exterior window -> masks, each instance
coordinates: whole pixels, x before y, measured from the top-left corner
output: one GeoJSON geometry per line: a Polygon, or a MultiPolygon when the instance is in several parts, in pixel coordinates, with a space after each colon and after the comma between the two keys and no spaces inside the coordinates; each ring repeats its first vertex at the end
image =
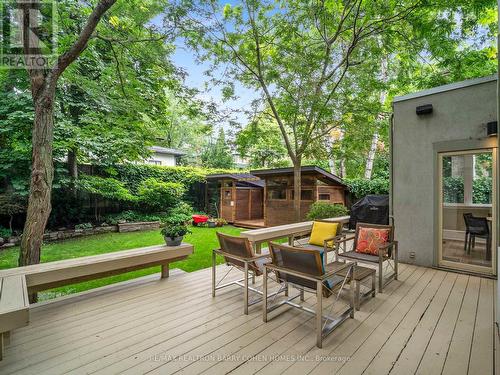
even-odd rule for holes
{"type": "Polygon", "coordinates": [[[158,160],[150,159],[146,162],[149,164],[154,165],[162,165],[162,161],[158,160]]]}
{"type": "Polygon", "coordinates": [[[232,190],[230,189],[224,189],[223,194],[223,199],[226,200],[232,200],[232,190]]]}
{"type": "Polygon", "coordinates": [[[321,200],[325,200],[329,201],[331,198],[330,199],[330,194],[319,194],[319,195],[318,199],[321,200]]]}
{"type": "Polygon", "coordinates": [[[267,182],[267,199],[272,200],[287,200],[287,193],[288,179],[284,178],[277,178],[275,179],[269,179],[267,182]]]}
{"type": "Polygon", "coordinates": [[[267,196],[269,200],[286,200],[286,188],[282,187],[271,187],[267,189],[267,196]]]}
{"type": "MultiPolygon", "coordinates": [[[[313,199],[313,190],[311,189],[302,189],[301,192],[301,200],[304,201],[312,201],[313,199]]],[[[294,200],[294,190],[291,190],[291,199],[294,200]]]]}

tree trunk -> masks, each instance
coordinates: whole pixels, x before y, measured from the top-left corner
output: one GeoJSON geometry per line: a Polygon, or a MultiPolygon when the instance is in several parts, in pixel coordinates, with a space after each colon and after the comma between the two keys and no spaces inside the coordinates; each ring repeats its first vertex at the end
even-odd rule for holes
{"type": "Polygon", "coordinates": [[[365,168],[365,173],[364,175],[365,179],[371,179],[372,174],[373,170],[373,166],[376,154],[379,137],[378,131],[376,130],[373,135],[372,140],[371,146],[368,155],[365,168]]]}
{"type": "Polygon", "coordinates": [[[35,102],[35,115],[32,139],[33,144],[31,181],[26,220],[22,236],[19,263],[20,266],[35,264],[40,263],[40,252],[42,244],[45,227],[51,211],[51,190],[54,172],[53,167],[52,149],[53,135],[53,96],[51,97],[44,97],[35,102]]]}
{"type": "Polygon", "coordinates": [[[302,160],[298,159],[293,161],[294,167],[294,180],[293,178],[294,186],[294,198],[293,203],[295,215],[295,222],[301,222],[301,161],[302,160]]]}

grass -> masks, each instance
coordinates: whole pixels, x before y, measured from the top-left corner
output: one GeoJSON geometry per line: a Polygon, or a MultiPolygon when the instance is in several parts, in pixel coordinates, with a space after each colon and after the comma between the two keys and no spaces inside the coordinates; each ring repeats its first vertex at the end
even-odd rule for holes
{"type": "MultiPolygon", "coordinates": [[[[153,231],[125,233],[114,233],[102,234],[59,242],[46,244],[42,248],[42,262],[47,262],[99,254],[160,244],[165,243],[163,238],[157,230],[153,231]]],[[[211,250],[219,246],[215,232],[219,231],[228,234],[237,235],[243,230],[232,226],[225,226],[221,228],[203,228],[193,227],[189,229],[193,232],[185,236],[184,241],[194,245],[195,251],[188,259],[170,264],[172,268],[178,268],[190,272],[209,267],[211,263],[211,250]]],[[[39,293],[39,300],[45,300],[82,291],[159,272],[159,266],[114,276],[53,289],[39,293]]],[[[0,269],[12,268],[17,266],[19,250],[18,246],[0,251],[0,269]]]]}

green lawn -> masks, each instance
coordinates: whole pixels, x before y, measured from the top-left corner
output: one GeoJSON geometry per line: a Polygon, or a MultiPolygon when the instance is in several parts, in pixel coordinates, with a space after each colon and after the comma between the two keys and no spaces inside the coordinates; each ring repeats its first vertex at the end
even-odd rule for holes
{"type": "MultiPolygon", "coordinates": [[[[148,246],[164,243],[163,238],[158,231],[148,231],[147,232],[117,233],[102,234],[54,243],[44,245],[42,249],[42,262],[46,262],[79,257],[148,246]]],[[[211,250],[219,245],[216,236],[217,231],[238,236],[242,229],[230,226],[225,226],[221,228],[205,228],[191,227],[192,234],[186,235],[184,241],[194,245],[196,251],[188,259],[170,264],[172,268],[179,268],[185,271],[190,272],[211,266],[211,250]]],[[[159,266],[147,269],[140,270],[106,278],[62,287],[39,293],[40,300],[50,299],[59,296],[82,291],[154,273],[159,272],[159,266]]],[[[0,269],[16,267],[19,249],[17,246],[0,252],[0,269]]]]}

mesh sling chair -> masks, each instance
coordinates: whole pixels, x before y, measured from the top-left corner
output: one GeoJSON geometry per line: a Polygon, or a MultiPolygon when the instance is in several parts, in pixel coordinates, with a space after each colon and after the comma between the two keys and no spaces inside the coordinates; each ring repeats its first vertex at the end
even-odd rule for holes
{"type": "Polygon", "coordinates": [[[357,262],[372,264],[378,264],[379,293],[383,291],[383,287],[392,279],[397,280],[398,274],[398,242],[394,240],[394,227],[391,225],[382,225],[357,222],[356,229],[354,236],[340,238],[336,240],[337,245],[335,249],[336,257],[337,260],[347,260],[357,262]],[[389,231],[388,238],[386,242],[378,247],[378,255],[374,255],[357,251],[360,231],[362,228],[371,229],[385,229],[389,231]],[[384,263],[393,269],[393,273],[386,277],[388,281],[384,282],[384,278],[383,267],[384,263]],[[347,244],[349,241],[353,241],[353,245],[352,250],[347,251],[347,244]],[[343,252],[340,252],[341,246],[339,245],[343,245],[343,252]]]}
{"type": "Polygon", "coordinates": [[[212,253],[212,296],[215,297],[215,291],[233,285],[243,287],[244,291],[244,314],[248,315],[248,307],[261,301],[262,299],[262,291],[250,286],[249,285],[249,278],[251,274],[253,284],[255,284],[255,277],[263,274],[263,267],[264,263],[270,261],[270,254],[265,254],[257,255],[253,253],[252,246],[247,238],[231,236],[217,232],[218,239],[220,245],[220,249],[214,249],[212,253]],[[227,264],[231,267],[225,275],[217,283],[216,276],[216,258],[217,254],[223,256],[227,264]],[[244,273],[244,277],[236,281],[229,282],[221,285],[220,284],[234,268],[244,273]],[[254,301],[249,301],[249,290],[261,296],[254,301]]]}
{"type": "Polygon", "coordinates": [[[263,321],[268,322],[268,313],[285,304],[315,315],[316,319],[315,325],[316,331],[316,345],[321,349],[323,339],[349,317],[354,318],[354,288],[350,287],[349,304],[346,309],[335,317],[323,314],[323,298],[327,298],[333,294],[335,298],[330,308],[330,314],[334,305],[340,298],[341,292],[352,277],[354,263],[333,262],[324,266],[320,253],[316,250],[298,248],[293,246],[270,243],[270,249],[273,263],[267,263],[264,267],[263,290],[264,294],[263,303],[263,321]],[[268,278],[270,273],[274,273],[281,284],[289,285],[299,290],[299,294],[292,296],[288,296],[283,300],[275,303],[276,295],[270,302],[268,294],[268,278]],[[314,293],[316,297],[316,311],[292,301],[299,297],[304,302],[304,292],[314,293]],[[337,276],[338,272],[348,269],[347,274],[343,277],[337,276]]]}

